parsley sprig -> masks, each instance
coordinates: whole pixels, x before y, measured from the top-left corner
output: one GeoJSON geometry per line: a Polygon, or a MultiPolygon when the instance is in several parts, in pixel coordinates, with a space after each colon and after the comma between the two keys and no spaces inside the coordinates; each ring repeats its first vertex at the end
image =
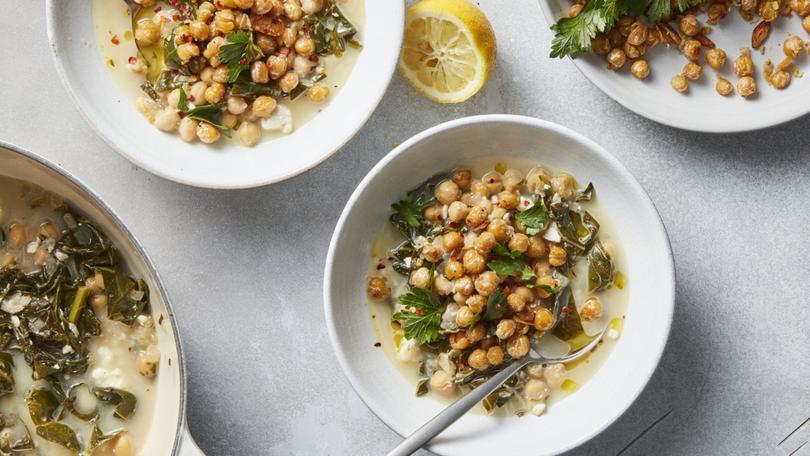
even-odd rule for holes
{"type": "Polygon", "coordinates": [[[226,37],[227,43],[223,44],[220,48],[218,56],[220,61],[228,65],[228,81],[232,83],[236,82],[241,72],[249,68],[250,64],[255,60],[264,56],[261,50],[253,41],[252,34],[245,31],[237,31],[229,33],[226,37]]]}
{"type": "Polygon", "coordinates": [[[532,207],[516,214],[516,218],[524,227],[527,235],[532,236],[538,234],[544,226],[549,217],[549,211],[541,201],[537,201],[532,207]]]}
{"type": "Polygon", "coordinates": [[[442,316],[446,307],[441,302],[438,296],[429,290],[420,288],[412,288],[409,293],[400,296],[399,301],[405,309],[393,315],[393,320],[402,321],[405,339],[415,339],[422,344],[431,343],[438,339],[442,316]]]}
{"type": "MultiPolygon", "coordinates": [[[[551,47],[551,57],[575,56],[589,49],[592,39],[599,33],[606,33],[611,29],[621,15],[628,15],[635,16],[646,15],[651,22],[658,22],[669,17],[671,12],[670,0],[589,0],[577,16],[561,18],[550,27],[555,34],[551,47]]],[[[702,3],[706,0],[678,0],[677,10],[682,11],[702,3]]]]}
{"type": "Polygon", "coordinates": [[[218,103],[216,104],[209,104],[198,106],[188,111],[186,115],[189,118],[208,123],[212,125],[221,131],[223,135],[229,138],[231,137],[231,130],[226,126],[221,123],[221,115],[226,103],[218,103]]]}
{"type": "Polygon", "coordinates": [[[497,274],[502,277],[512,276],[523,281],[528,281],[536,277],[535,273],[532,269],[526,262],[523,256],[520,252],[512,252],[502,245],[498,244],[492,249],[490,259],[487,266],[497,274]]]}

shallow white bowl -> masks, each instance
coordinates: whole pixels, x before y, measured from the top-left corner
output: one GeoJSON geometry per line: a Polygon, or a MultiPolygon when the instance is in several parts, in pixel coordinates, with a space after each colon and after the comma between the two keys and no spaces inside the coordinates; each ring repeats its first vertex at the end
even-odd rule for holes
{"type": "MultiPolygon", "coordinates": [[[[700,81],[690,81],[690,89],[685,93],[678,93],[669,86],[671,78],[680,73],[687,60],[675,50],[659,45],[645,56],[651,67],[650,76],[641,82],[629,73],[629,61],[620,72],[608,70],[604,58],[588,53],[572,60],[578,69],[597,87],[620,104],[642,116],[663,124],[688,130],[718,133],[743,132],[774,126],[810,113],[810,77],[793,78],[790,86],[784,90],[778,90],[768,85],[762,74],[763,63],[768,57],[777,65],[784,57],[782,43],[791,33],[806,39],[807,33],[801,28],[801,18],[795,15],[788,18],[781,17],[773,23],[771,34],[765,44],[765,56],[754,50],[751,54],[755,64],[755,77],[759,94],[745,100],[735,92],[734,96],[722,97],[715,90],[717,72],[705,64],[705,48],[702,56],[703,76],[700,81]]],[[[750,46],[752,30],[756,24],[745,23],[735,7],[709,36],[716,44],[727,52],[727,63],[719,73],[735,85],[738,79],[733,72],[733,62],[739,55],[739,48],[750,46]]],[[[538,0],[548,25],[554,23],[558,18],[565,17],[571,3],[567,0],[538,0]]],[[[810,71],[810,59],[802,54],[797,60],[800,71],[810,71]]],[[[705,14],[699,14],[699,21],[705,23],[705,14]]],[[[563,64],[551,58],[548,64],[563,64]]]]}
{"type": "Polygon", "coordinates": [[[372,346],[377,341],[366,306],[365,285],[372,239],[387,222],[391,203],[403,197],[405,192],[440,171],[452,169],[479,157],[522,157],[568,171],[580,179],[594,182],[599,201],[611,218],[627,254],[630,300],[622,335],[603,367],[579,391],[559,402],[541,417],[501,418],[467,414],[432,442],[430,450],[447,455],[556,454],[577,446],[606,428],[635,401],[654,371],[667,341],[674,307],[674,268],[668,238],[656,209],[640,185],[615,158],[593,142],[564,127],[533,118],[504,115],[491,115],[458,119],[420,133],[392,151],[369,172],[352,195],[341,216],[332,239],[325,268],[324,297],[327,324],[336,355],[353,387],[375,414],[400,435],[408,435],[441,410],[442,404],[431,399],[414,397],[413,386],[407,382],[379,348],[372,346]]]}
{"type": "Polygon", "coordinates": [[[163,133],[147,123],[132,101],[124,97],[109,73],[97,48],[92,18],[92,2],[48,0],[46,4],[47,26],[51,50],[60,77],[88,122],[109,145],[137,165],[157,175],[185,184],[210,188],[246,188],[275,183],[306,171],[329,157],[353,137],[365,123],[380,101],[389,84],[398,58],[404,23],[404,3],[400,0],[365,0],[365,23],[361,30],[364,47],[349,78],[337,96],[313,119],[290,135],[272,140],[266,140],[252,148],[238,146],[216,147],[185,143],[176,135],[163,133]]]}

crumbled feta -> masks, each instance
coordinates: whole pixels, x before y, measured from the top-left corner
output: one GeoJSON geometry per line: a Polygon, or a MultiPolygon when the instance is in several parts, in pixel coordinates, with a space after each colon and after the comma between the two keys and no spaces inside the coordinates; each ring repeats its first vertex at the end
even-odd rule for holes
{"type": "Polygon", "coordinates": [[[543,234],[543,238],[551,242],[557,243],[561,241],[561,236],[557,226],[556,222],[552,222],[549,226],[547,230],[543,234]]]}
{"type": "Polygon", "coordinates": [[[520,196],[519,201],[519,203],[517,209],[519,211],[523,211],[528,209],[534,205],[535,203],[534,199],[527,196],[520,196]]]}
{"type": "Polygon", "coordinates": [[[24,295],[19,292],[14,294],[5,298],[0,305],[0,309],[10,314],[15,314],[19,312],[29,305],[32,300],[32,296],[24,295]]]}
{"type": "Polygon", "coordinates": [[[546,406],[545,402],[541,402],[539,403],[534,405],[531,410],[531,413],[535,415],[535,416],[539,416],[543,414],[546,408],[546,406]]]}
{"type": "Polygon", "coordinates": [[[10,319],[13,326],[15,327],[19,327],[21,322],[20,323],[20,319],[15,315],[12,315],[10,319]]]}
{"type": "Polygon", "coordinates": [[[273,114],[269,117],[262,120],[261,123],[263,129],[271,131],[279,131],[285,134],[290,134],[293,130],[293,120],[291,110],[286,106],[279,104],[273,114]]]}
{"type": "Polygon", "coordinates": [[[99,346],[96,350],[96,356],[100,364],[105,364],[111,362],[113,357],[112,351],[107,347],[103,346],[99,346]]]}
{"type": "Polygon", "coordinates": [[[96,386],[105,387],[120,388],[124,388],[124,382],[121,374],[121,370],[117,368],[110,370],[96,366],[90,373],[91,378],[93,379],[96,386]]]}
{"type": "Polygon", "coordinates": [[[417,362],[422,361],[423,355],[417,344],[416,340],[412,339],[403,339],[397,351],[396,356],[399,361],[404,362],[417,362]]]}
{"type": "Polygon", "coordinates": [[[30,242],[26,247],[26,253],[30,254],[34,254],[37,250],[39,246],[39,241],[37,238],[37,240],[30,242]]]}
{"type": "Polygon", "coordinates": [[[65,354],[69,354],[74,352],[74,349],[69,345],[64,345],[62,349],[62,353],[65,354]]]}

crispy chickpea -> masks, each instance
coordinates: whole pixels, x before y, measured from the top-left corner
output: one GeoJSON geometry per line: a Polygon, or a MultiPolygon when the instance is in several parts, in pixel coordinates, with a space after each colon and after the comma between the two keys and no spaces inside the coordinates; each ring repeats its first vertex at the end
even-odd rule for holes
{"type": "Polygon", "coordinates": [[[610,68],[615,70],[619,69],[626,63],[627,57],[624,50],[618,48],[614,48],[607,54],[606,59],[610,68]]]}
{"type": "Polygon", "coordinates": [[[532,378],[525,383],[523,390],[523,395],[528,399],[534,401],[541,401],[545,399],[548,395],[550,390],[547,384],[541,380],[536,379],[532,378]]]}
{"type": "Polygon", "coordinates": [[[528,238],[528,247],[525,253],[530,258],[536,259],[541,258],[546,255],[547,251],[547,245],[545,240],[539,235],[535,235],[528,238]]]}
{"type": "Polygon", "coordinates": [[[648,62],[645,60],[638,60],[633,62],[631,66],[631,74],[639,79],[645,79],[649,75],[650,69],[648,62]]]}
{"type": "Polygon", "coordinates": [[[197,8],[196,14],[197,20],[202,21],[207,23],[213,18],[216,8],[211,2],[206,1],[200,4],[197,8]]]}
{"type": "Polygon", "coordinates": [[[591,49],[595,54],[600,55],[605,55],[610,52],[611,48],[610,42],[605,34],[601,33],[598,33],[591,42],[591,49]]]}
{"type": "Polygon", "coordinates": [[[685,92],[688,88],[688,80],[684,76],[679,74],[675,76],[671,79],[670,84],[672,88],[679,92],[685,92]]]}
{"type": "Polygon", "coordinates": [[[456,324],[461,328],[465,328],[473,322],[475,315],[471,309],[467,306],[461,306],[456,314],[455,319],[456,324]]]}
{"type": "Polygon", "coordinates": [[[187,62],[196,56],[200,55],[200,51],[198,46],[193,43],[184,43],[177,46],[176,50],[178,58],[183,62],[187,62]]]}
{"type": "Polygon", "coordinates": [[[329,87],[324,84],[317,83],[307,89],[306,95],[308,100],[315,103],[319,103],[325,101],[329,97],[330,91],[329,87]]]}
{"type": "Polygon", "coordinates": [[[647,39],[648,35],[648,30],[645,24],[641,21],[636,20],[630,27],[630,32],[628,36],[626,42],[634,46],[638,46],[646,44],[647,39]]]}
{"type": "MultiPolygon", "coordinates": [[[[523,176],[521,172],[512,168],[508,168],[504,173],[502,177],[502,183],[504,187],[505,191],[511,192],[515,192],[520,185],[523,181],[523,176]]],[[[514,196],[517,196],[516,192],[514,196]]]]}
{"type": "Polygon", "coordinates": [[[266,118],[271,116],[276,109],[277,103],[275,99],[269,96],[258,96],[254,101],[252,105],[252,111],[254,115],[260,118],[266,118]]]}
{"type": "Polygon", "coordinates": [[[442,296],[446,296],[452,293],[454,284],[442,275],[439,274],[434,277],[433,289],[438,295],[442,296]]]}
{"type": "Polygon", "coordinates": [[[201,80],[207,83],[211,83],[213,80],[214,67],[207,66],[200,72],[199,76],[201,80]]]}
{"type": "Polygon", "coordinates": [[[545,299],[549,298],[553,294],[546,288],[554,289],[558,287],[558,282],[550,275],[543,275],[538,277],[536,281],[537,288],[536,291],[541,299],[545,299]]]}
{"type": "Polygon", "coordinates": [[[776,0],[765,0],[759,2],[758,9],[758,13],[761,18],[766,21],[771,22],[775,20],[778,16],[779,12],[781,8],[781,2],[776,0]]]}
{"type": "Polygon", "coordinates": [[[725,65],[727,56],[724,50],[719,48],[714,48],[709,51],[706,56],[706,61],[709,66],[714,69],[720,69],[725,65]]]}
{"type": "Polygon", "coordinates": [[[536,310],[534,321],[534,327],[539,331],[548,331],[553,327],[554,323],[554,318],[551,311],[543,306],[536,310]]]}
{"type": "Polygon", "coordinates": [[[584,5],[580,4],[572,4],[568,11],[568,17],[575,17],[579,15],[584,5]]]}
{"type": "Polygon", "coordinates": [[[193,142],[197,138],[196,131],[199,122],[195,120],[188,117],[184,117],[179,124],[178,131],[179,135],[184,141],[189,142],[193,142]]]}
{"type": "Polygon", "coordinates": [[[735,61],[734,65],[734,69],[735,73],[738,77],[753,76],[754,70],[754,65],[750,53],[749,49],[744,49],[740,55],[735,61]]]}
{"type": "Polygon", "coordinates": [[[444,275],[447,279],[452,280],[459,278],[464,274],[466,268],[462,263],[453,259],[449,259],[444,266],[444,275]]]}
{"type": "Polygon", "coordinates": [[[689,62],[683,67],[682,71],[682,75],[688,79],[693,80],[699,80],[702,76],[702,67],[698,64],[694,62],[689,62]]]}
{"type": "Polygon", "coordinates": [[[455,387],[453,382],[449,374],[441,369],[439,369],[433,373],[429,381],[431,390],[440,392],[444,393],[452,391],[455,387]]]}
{"type": "MultiPolygon", "coordinates": [[[[223,125],[231,129],[235,129],[239,120],[238,116],[226,111],[221,114],[220,120],[223,125]]],[[[248,122],[250,121],[245,121],[248,122]]]]}
{"type": "Polygon", "coordinates": [[[794,35],[784,41],[783,46],[783,50],[785,55],[793,58],[797,57],[801,54],[804,49],[804,44],[800,37],[794,35]]]}
{"type": "Polygon", "coordinates": [[[491,365],[496,366],[502,364],[504,360],[504,352],[502,348],[498,345],[494,345],[488,349],[486,354],[487,360],[491,365]]]}
{"type": "Polygon", "coordinates": [[[467,360],[467,364],[474,369],[480,371],[486,370],[490,365],[487,359],[487,351],[479,348],[473,351],[469,356],[467,360]]]}
{"type": "Polygon", "coordinates": [[[197,41],[203,41],[207,40],[210,36],[210,27],[204,22],[200,20],[194,20],[189,25],[189,30],[192,37],[197,41]]]}
{"type": "Polygon", "coordinates": [[[775,88],[780,90],[786,88],[790,84],[791,80],[791,74],[787,71],[781,70],[772,74],[769,79],[769,83],[775,88]]]}
{"type": "Polygon", "coordinates": [[[421,267],[411,273],[410,278],[410,282],[414,287],[421,288],[428,288],[430,280],[430,270],[425,267],[421,267]]]}
{"type": "Polygon", "coordinates": [[[227,111],[235,115],[239,115],[243,113],[246,109],[248,105],[244,98],[237,96],[230,96],[227,101],[227,111]]]}
{"type": "Polygon", "coordinates": [[[621,33],[617,27],[613,27],[610,31],[609,30],[607,35],[611,48],[624,46],[623,45],[626,40],[625,36],[621,33]]]}
{"type": "Polygon", "coordinates": [[[228,83],[228,70],[226,66],[222,65],[223,66],[216,67],[212,76],[212,81],[223,84],[228,83]]]}
{"type": "Polygon", "coordinates": [[[299,76],[294,72],[287,72],[279,81],[279,88],[286,93],[289,93],[298,86],[299,82],[299,76]]]}
{"type": "Polygon", "coordinates": [[[160,26],[151,19],[141,19],[136,24],[134,35],[137,44],[144,47],[153,45],[160,40],[160,26]]]}
{"type": "Polygon", "coordinates": [[[504,190],[498,194],[499,206],[503,208],[508,210],[517,208],[519,200],[518,193],[513,191],[504,190]]]}
{"type": "Polygon", "coordinates": [[[286,0],[283,5],[283,10],[285,15],[291,20],[296,21],[303,17],[303,10],[299,1],[300,0],[286,0]]]}
{"type": "Polygon", "coordinates": [[[581,310],[580,315],[582,319],[590,321],[591,320],[595,320],[601,318],[602,314],[602,304],[598,297],[592,296],[586,300],[581,310]]]}
{"type": "Polygon", "coordinates": [[[449,231],[443,235],[442,240],[442,246],[446,252],[453,252],[455,251],[464,245],[464,238],[459,232],[453,231],[449,231]]]}
{"type": "Polygon", "coordinates": [[[432,263],[436,263],[441,260],[443,255],[443,251],[431,244],[426,244],[422,249],[421,253],[424,258],[428,261],[432,263]]]}
{"type": "Polygon", "coordinates": [[[716,25],[722,20],[723,20],[728,13],[728,8],[724,2],[712,2],[707,9],[707,22],[712,25],[716,25]]]}
{"type": "Polygon", "coordinates": [[[510,293],[507,297],[507,304],[513,312],[520,312],[525,308],[526,304],[526,300],[524,296],[519,293],[510,293]]]}
{"type": "Polygon", "coordinates": [[[174,108],[169,107],[158,112],[155,116],[154,124],[156,128],[162,131],[171,132],[177,130],[179,126],[180,120],[179,114],[177,112],[174,108]]]}
{"type": "Polygon", "coordinates": [[[12,246],[16,248],[21,248],[25,246],[28,242],[28,235],[27,230],[25,226],[19,223],[13,223],[8,230],[9,240],[12,246]]]}
{"type": "Polygon", "coordinates": [[[565,264],[567,260],[567,254],[566,250],[562,247],[554,245],[550,248],[549,253],[549,264],[556,267],[561,266],[565,264]]]}
{"type": "Polygon", "coordinates": [[[472,175],[470,169],[457,169],[452,172],[451,179],[460,189],[465,190],[469,189],[471,184],[472,175]]]}
{"type": "Polygon", "coordinates": [[[700,42],[693,39],[689,39],[684,42],[683,46],[682,51],[685,57],[691,61],[698,62],[700,58],[702,50],[702,46],[700,42]]]}
{"type": "MultiPolygon", "coordinates": [[[[237,134],[241,142],[246,146],[251,147],[258,143],[261,138],[262,131],[258,124],[254,122],[247,122],[247,121],[240,124],[237,130],[237,134]]],[[[233,116],[234,124],[237,119],[235,115],[231,114],[229,116],[233,116]]]]}
{"type": "Polygon", "coordinates": [[[448,208],[448,216],[451,221],[456,223],[460,223],[466,218],[469,213],[470,209],[466,204],[460,201],[453,201],[448,208]]]}
{"type": "Polygon", "coordinates": [[[225,88],[223,84],[216,82],[214,82],[206,89],[205,94],[205,99],[207,103],[214,104],[218,103],[224,98],[225,92],[225,88]]]}
{"type": "Polygon", "coordinates": [[[294,47],[297,54],[302,56],[307,57],[311,56],[314,52],[315,48],[315,43],[313,39],[309,37],[301,37],[295,42],[294,47]]]}
{"type": "Polygon", "coordinates": [[[491,250],[497,243],[495,236],[491,233],[487,231],[484,231],[477,237],[473,243],[473,246],[476,251],[483,256],[488,255],[491,250]]]}
{"type": "Polygon", "coordinates": [[[622,36],[628,37],[632,30],[632,26],[635,22],[635,18],[628,15],[622,15],[617,22],[616,27],[619,31],[622,36]]]}
{"type": "Polygon", "coordinates": [[[458,201],[461,196],[461,191],[457,184],[451,180],[445,180],[437,186],[434,193],[437,199],[441,204],[448,205],[455,201],[458,201]]]}
{"type": "Polygon", "coordinates": [[[737,90],[740,95],[744,97],[748,97],[754,95],[757,90],[756,82],[754,80],[751,76],[746,76],[739,79],[737,83],[737,90]]]}
{"type": "Polygon", "coordinates": [[[543,372],[543,376],[547,384],[551,387],[557,387],[561,385],[565,377],[566,370],[565,366],[561,363],[557,363],[555,364],[550,364],[545,367],[543,372]]]}
{"type": "Polygon", "coordinates": [[[497,337],[501,340],[506,340],[510,338],[515,333],[516,327],[514,320],[509,319],[505,319],[498,322],[495,333],[497,337]]]}
{"type": "Polygon", "coordinates": [[[465,220],[467,225],[475,229],[476,228],[480,227],[483,223],[487,221],[488,211],[484,207],[480,206],[473,206],[470,210],[465,220]]]}
{"type": "Polygon", "coordinates": [[[523,335],[516,335],[508,340],[507,345],[507,351],[510,356],[514,359],[518,359],[524,357],[529,351],[529,340],[527,336],[523,335]]]}
{"type": "Polygon", "coordinates": [[[623,49],[627,58],[631,60],[640,58],[642,56],[646,53],[645,45],[636,46],[629,43],[624,43],[623,49]]]}
{"type": "Polygon", "coordinates": [[[254,4],[254,0],[234,0],[235,6],[241,9],[248,9],[252,8],[254,4]]]}
{"type": "Polygon", "coordinates": [[[457,332],[459,333],[454,333],[450,335],[450,344],[453,349],[460,350],[464,350],[470,346],[470,341],[466,338],[465,333],[461,332],[457,332]]]}
{"type": "MultiPolygon", "coordinates": [[[[495,241],[502,243],[506,242],[510,239],[512,232],[511,226],[501,218],[497,218],[499,219],[492,220],[487,227],[486,232],[492,235],[495,241]]],[[[481,239],[481,235],[476,241],[476,242],[481,239]]]]}
{"type": "Polygon", "coordinates": [[[434,222],[441,220],[442,214],[442,210],[440,204],[435,204],[426,208],[425,208],[423,212],[423,216],[428,220],[434,222]]]}
{"type": "Polygon", "coordinates": [[[484,296],[488,296],[494,292],[500,282],[498,275],[492,271],[487,271],[478,275],[474,282],[475,289],[480,295],[484,296]]]}
{"type": "Polygon", "coordinates": [[[253,82],[263,84],[269,82],[269,75],[267,66],[264,62],[260,61],[256,61],[251,64],[251,78],[253,82]]]}
{"type": "Polygon", "coordinates": [[[804,30],[808,33],[810,33],[810,16],[807,16],[803,18],[802,22],[802,26],[804,30]]]}
{"type": "Polygon", "coordinates": [[[659,32],[653,27],[648,28],[647,40],[645,44],[648,49],[651,49],[658,45],[660,40],[659,37],[659,32]]]}
{"type": "Polygon", "coordinates": [[[723,96],[727,96],[732,94],[734,90],[734,87],[732,83],[726,79],[718,76],[718,80],[715,86],[717,93],[723,96]]]}
{"type": "Polygon", "coordinates": [[[233,11],[229,9],[223,9],[216,12],[214,18],[214,25],[219,32],[228,33],[234,30],[236,26],[236,21],[235,16],[233,11]]]}
{"type": "Polygon", "coordinates": [[[490,194],[494,194],[499,192],[503,190],[502,175],[496,171],[491,171],[482,176],[482,181],[486,186],[490,194]]]}
{"type": "Polygon", "coordinates": [[[219,129],[208,123],[204,122],[200,122],[197,127],[197,136],[203,143],[210,144],[215,142],[220,139],[220,133],[219,129]]]}
{"type": "Polygon", "coordinates": [[[475,194],[485,197],[489,197],[490,193],[488,188],[486,184],[482,181],[478,180],[472,180],[470,186],[470,191],[475,194]]]}
{"type": "Polygon", "coordinates": [[[301,0],[302,9],[305,14],[313,14],[322,10],[324,6],[323,0],[301,0]]]}
{"type": "Polygon", "coordinates": [[[689,36],[694,36],[700,33],[701,28],[699,23],[695,15],[691,14],[685,14],[680,20],[679,25],[679,29],[684,35],[689,36]]]}
{"type": "Polygon", "coordinates": [[[189,90],[189,100],[195,102],[196,105],[205,104],[205,92],[208,88],[208,84],[202,81],[198,81],[191,86],[189,90]]]}
{"type": "Polygon", "coordinates": [[[509,239],[508,247],[510,251],[523,253],[527,251],[529,244],[529,240],[528,236],[522,233],[513,233],[510,240],[509,239]]]}
{"type": "Polygon", "coordinates": [[[475,314],[479,313],[483,310],[487,303],[487,298],[481,295],[472,295],[464,302],[475,314]]]}
{"type": "Polygon", "coordinates": [[[463,296],[469,296],[473,293],[474,289],[472,278],[469,276],[463,276],[454,281],[453,286],[453,291],[463,296]]]}

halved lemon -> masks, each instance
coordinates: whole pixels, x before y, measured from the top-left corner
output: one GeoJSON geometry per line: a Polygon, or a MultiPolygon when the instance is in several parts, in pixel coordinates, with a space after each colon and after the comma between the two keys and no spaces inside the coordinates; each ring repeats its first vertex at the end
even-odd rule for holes
{"type": "Polygon", "coordinates": [[[496,43],[495,34],[489,21],[481,10],[466,0],[423,0],[408,9],[403,46],[398,67],[401,74],[415,89],[430,99],[440,103],[457,103],[465,101],[477,93],[487,81],[495,63],[496,43]]]}

